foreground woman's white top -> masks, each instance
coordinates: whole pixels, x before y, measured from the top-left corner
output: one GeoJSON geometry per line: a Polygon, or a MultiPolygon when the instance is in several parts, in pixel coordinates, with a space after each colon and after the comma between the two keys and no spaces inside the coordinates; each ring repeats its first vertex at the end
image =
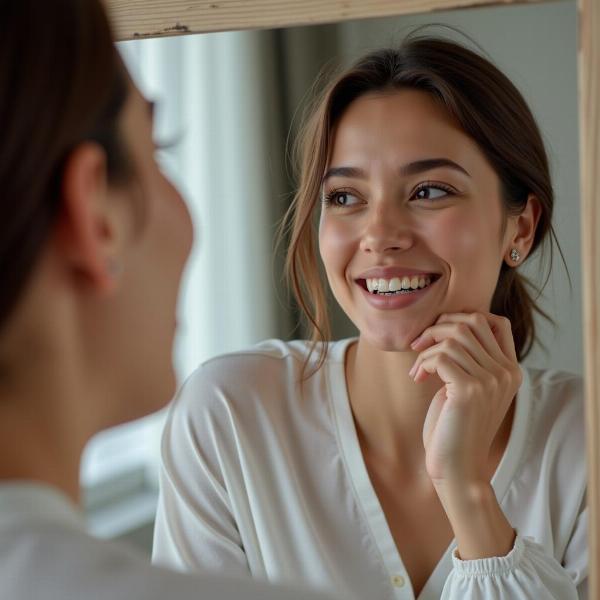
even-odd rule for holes
{"type": "Polygon", "coordinates": [[[312,600],[313,596],[306,592],[284,590],[249,580],[233,579],[215,575],[184,575],[151,565],[147,560],[128,548],[115,543],[96,539],[86,533],[82,516],[76,507],[58,490],[35,483],[15,482],[14,484],[0,483],[0,599],[5,600],[262,600],[312,600]]]}
{"type": "MultiPolygon", "coordinates": [[[[347,395],[343,360],[351,339],[332,344],[324,367],[300,388],[299,380],[308,345],[303,342],[266,342],[248,351],[214,359],[201,366],[186,384],[172,408],[164,434],[160,500],[155,533],[154,559],[160,563],[191,571],[207,567],[277,581],[309,583],[347,597],[353,594],[367,600],[414,600],[413,590],[364,464],[347,395]]],[[[587,597],[587,566],[585,490],[586,480],[582,390],[580,379],[568,374],[524,369],[524,380],[518,394],[514,421],[508,446],[492,481],[500,505],[518,534],[514,549],[505,557],[460,562],[453,554],[454,542],[447,550],[419,596],[419,600],[546,600],[568,600],[587,597]]]]}

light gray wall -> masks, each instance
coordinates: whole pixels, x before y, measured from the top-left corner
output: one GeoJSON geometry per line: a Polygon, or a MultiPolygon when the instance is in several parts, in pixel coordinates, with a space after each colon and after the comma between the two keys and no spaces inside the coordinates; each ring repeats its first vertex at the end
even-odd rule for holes
{"type": "MultiPolygon", "coordinates": [[[[583,369],[582,358],[580,227],[578,156],[577,53],[577,12],[574,0],[532,6],[525,5],[463,10],[405,17],[365,20],[340,25],[337,33],[339,46],[346,61],[350,61],[367,50],[396,43],[417,26],[433,23],[441,23],[457,28],[475,40],[492,59],[511,79],[524,95],[539,123],[550,158],[555,190],[555,228],[572,278],[573,288],[571,292],[565,270],[559,256],[555,256],[552,274],[541,303],[557,323],[556,329],[539,320],[540,339],[547,348],[547,354],[537,345],[525,362],[530,365],[568,370],[581,373],[583,369]]],[[[336,333],[340,337],[352,331],[338,314],[336,318],[336,333]]],[[[538,281],[541,268],[538,260],[523,269],[538,281]]],[[[432,28],[430,32],[448,34],[447,30],[432,28]]],[[[470,43],[461,36],[452,35],[459,41],[470,43]]]]}

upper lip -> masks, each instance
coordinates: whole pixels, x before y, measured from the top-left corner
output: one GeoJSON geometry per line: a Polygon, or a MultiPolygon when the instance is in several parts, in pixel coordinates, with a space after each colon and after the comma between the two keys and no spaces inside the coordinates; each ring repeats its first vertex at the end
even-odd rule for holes
{"type": "Polygon", "coordinates": [[[404,277],[410,277],[424,275],[432,276],[436,277],[440,274],[425,269],[420,269],[397,267],[390,266],[388,267],[376,267],[369,269],[358,276],[355,280],[377,279],[375,278],[384,279],[391,279],[395,277],[401,278],[404,277]]]}

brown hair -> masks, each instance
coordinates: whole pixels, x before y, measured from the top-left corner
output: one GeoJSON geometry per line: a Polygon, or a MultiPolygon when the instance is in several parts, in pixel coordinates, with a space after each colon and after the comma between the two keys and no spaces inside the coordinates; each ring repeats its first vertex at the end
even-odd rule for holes
{"type": "Polygon", "coordinates": [[[118,118],[128,95],[128,76],[112,40],[112,34],[100,0],[54,0],[47,2],[32,0],[0,0],[0,194],[0,328],[5,323],[23,291],[51,228],[60,205],[62,170],[69,153],[84,140],[94,140],[105,148],[109,183],[125,182],[132,172],[118,129],[118,118]]]}
{"type": "MultiPolygon", "coordinates": [[[[368,54],[331,82],[322,93],[301,132],[296,150],[300,172],[299,186],[280,230],[289,234],[290,240],[286,263],[286,274],[297,302],[312,330],[312,353],[322,341],[317,370],[325,360],[330,332],[325,289],[318,269],[315,206],[320,195],[322,178],[330,158],[334,127],[350,104],[363,94],[400,89],[417,89],[432,95],[456,119],[463,129],[477,144],[499,176],[506,215],[518,214],[525,208],[529,194],[534,194],[540,202],[541,214],[531,250],[531,254],[549,237],[558,244],[551,224],[554,199],[548,161],[541,135],[534,118],[523,97],[509,79],[487,60],[462,45],[438,37],[421,36],[409,38],[398,47],[378,50],[368,54]]],[[[529,289],[536,290],[535,286],[513,268],[503,263],[491,307],[493,313],[507,317],[511,322],[518,360],[525,358],[536,340],[534,311],[548,318],[537,304],[529,289]]]]}

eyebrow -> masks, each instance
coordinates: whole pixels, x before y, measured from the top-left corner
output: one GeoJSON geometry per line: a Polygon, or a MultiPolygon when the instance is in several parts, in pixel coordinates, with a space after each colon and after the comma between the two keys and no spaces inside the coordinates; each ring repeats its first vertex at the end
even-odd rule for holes
{"type": "MultiPolygon", "coordinates": [[[[399,171],[402,176],[408,176],[417,174],[442,167],[453,169],[471,177],[469,173],[461,166],[452,160],[444,158],[434,158],[432,159],[426,159],[412,162],[402,166],[399,171]]],[[[323,178],[323,183],[328,179],[332,177],[344,177],[360,179],[366,179],[365,171],[359,168],[351,167],[333,167],[328,169],[323,178]]]]}

